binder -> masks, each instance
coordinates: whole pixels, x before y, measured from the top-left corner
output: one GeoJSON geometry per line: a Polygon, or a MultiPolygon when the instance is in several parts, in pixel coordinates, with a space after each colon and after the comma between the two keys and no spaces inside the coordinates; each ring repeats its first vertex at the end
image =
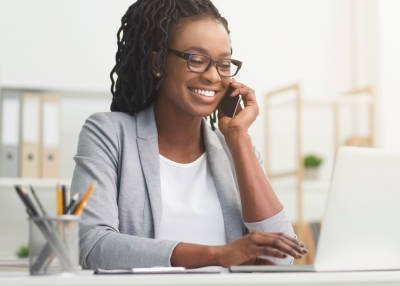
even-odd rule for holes
{"type": "Polygon", "coordinates": [[[59,146],[60,136],[59,132],[60,126],[60,117],[59,96],[52,94],[47,94],[42,96],[41,105],[41,167],[41,177],[46,178],[55,178],[59,176],[59,146]]]}
{"type": "Polygon", "coordinates": [[[40,137],[40,93],[23,93],[21,103],[22,101],[21,118],[22,116],[21,137],[20,176],[32,178],[35,177],[39,177],[40,173],[40,167],[39,163],[40,157],[40,147],[39,143],[40,137]]]}
{"type": "Polygon", "coordinates": [[[20,156],[19,152],[20,144],[20,92],[16,90],[2,90],[1,110],[1,130],[0,153],[1,158],[0,175],[3,177],[19,177],[19,168],[20,156]]]}

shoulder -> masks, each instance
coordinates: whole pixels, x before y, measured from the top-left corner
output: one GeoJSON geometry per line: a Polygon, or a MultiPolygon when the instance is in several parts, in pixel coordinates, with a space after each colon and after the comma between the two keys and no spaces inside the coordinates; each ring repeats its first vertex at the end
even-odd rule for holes
{"type": "Polygon", "coordinates": [[[86,119],[79,136],[79,146],[91,146],[94,144],[100,146],[110,146],[106,148],[112,147],[113,149],[118,150],[121,145],[121,141],[128,137],[135,136],[136,132],[135,116],[120,112],[100,112],[93,114],[86,119]]]}
{"type": "Polygon", "coordinates": [[[97,112],[99,113],[95,113],[88,117],[88,118],[85,123],[100,124],[106,126],[111,124],[112,125],[119,125],[128,124],[136,119],[136,117],[134,114],[133,116],[123,112],[97,112]]]}
{"type": "Polygon", "coordinates": [[[134,132],[136,124],[135,125],[136,120],[136,116],[121,112],[99,112],[93,114],[87,118],[83,127],[83,131],[87,131],[99,133],[100,132],[105,135],[109,134],[113,134],[123,132],[127,130],[134,132]]]}
{"type": "Polygon", "coordinates": [[[157,131],[153,107],[151,106],[133,115],[122,112],[101,112],[91,115],[86,121],[83,127],[81,134],[94,133],[99,137],[106,137],[114,141],[116,140],[121,141],[131,140],[136,137],[145,138],[157,138],[157,131]]]}

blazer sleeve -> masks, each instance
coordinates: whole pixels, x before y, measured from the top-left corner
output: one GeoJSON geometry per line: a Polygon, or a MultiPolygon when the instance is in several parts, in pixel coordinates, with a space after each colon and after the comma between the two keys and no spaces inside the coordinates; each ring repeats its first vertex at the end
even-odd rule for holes
{"type": "Polygon", "coordinates": [[[80,262],[83,268],[103,268],[107,269],[141,267],[160,266],[170,266],[170,258],[173,250],[178,242],[161,240],[119,233],[118,199],[120,150],[119,135],[108,113],[97,113],[87,119],[80,133],[77,153],[74,158],[75,164],[71,187],[72,192],[79,192],[82,197],[88,185],[94,181],[98,182],[96,188],[89,200],[82,215],[79,234],[80,256],[80,262]]]}

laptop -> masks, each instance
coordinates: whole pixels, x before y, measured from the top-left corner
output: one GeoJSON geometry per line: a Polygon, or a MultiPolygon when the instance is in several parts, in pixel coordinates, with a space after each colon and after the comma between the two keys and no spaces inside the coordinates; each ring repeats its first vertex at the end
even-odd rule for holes
{"type": "Polygon", "coordinates": [[[323,217],[320,235],[316,251],[315,263],[311,265],[234,266],[230,267],[230,272],[275,272],[344,271],[400,270],[400,152],[394,152],[371,148],[347,147],[341,147],[338,151],[324,215],[323,217]]]}

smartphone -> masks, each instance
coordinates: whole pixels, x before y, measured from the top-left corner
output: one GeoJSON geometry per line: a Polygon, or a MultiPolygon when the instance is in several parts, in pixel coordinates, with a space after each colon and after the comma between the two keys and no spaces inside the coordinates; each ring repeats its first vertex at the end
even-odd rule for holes
{"type": "Polygon", "coordinates": [[[230,117],[234,117],[236,113],[240,103],[240,96],[231,96],[231,95],[234,90],[234,88],[230,85],[229,85],[223,98],[219,104],[218,106],[218,110],[220,110],[226,115],[230,117]]]}

